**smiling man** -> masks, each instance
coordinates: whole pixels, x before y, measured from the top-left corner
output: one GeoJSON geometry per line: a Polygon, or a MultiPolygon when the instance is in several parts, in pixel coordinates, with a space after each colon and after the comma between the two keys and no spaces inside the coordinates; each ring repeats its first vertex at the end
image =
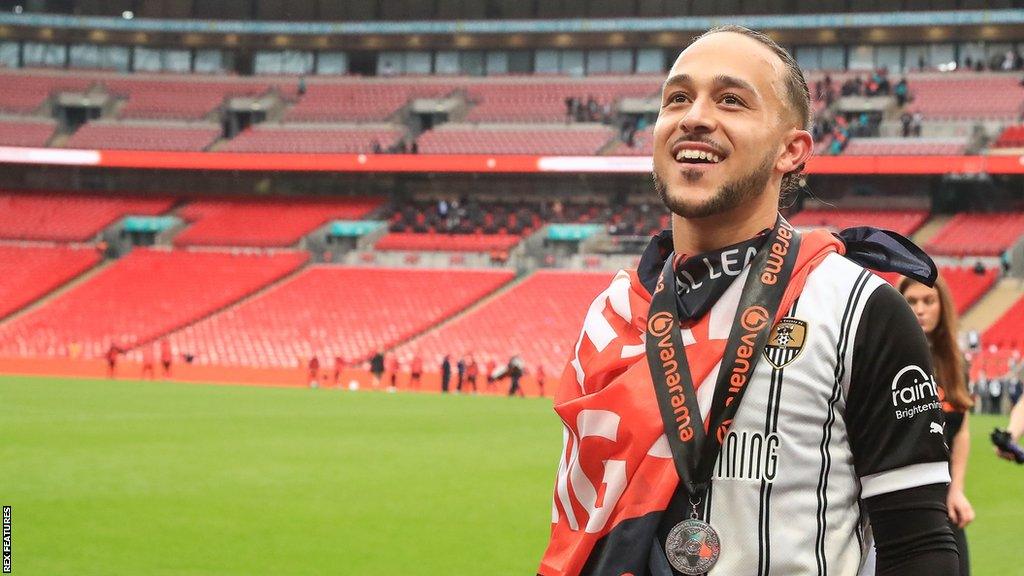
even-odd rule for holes
{"type": "Polygon", "coordinates": [[[807,84],[792,57],[765,35],[737,26],[707,31],[679,55],[666,80],[654,136],[654,188],[672,214],[672,228],[654,237],[635,271],[621,271],[590,306],[554,403],[564,426],[564,446],[554,489],[551,540],[538,572],[545,576],[585,574],[622,576],[725,575],[954,575],[957,569],[956,545],[944,517],[949,455],[940,434],[943,424],[925,338],[899,293],[863,266],[893,270],[931,284],[935,265],[905,238],[864,227],[843,232],[838,238],[822,230],[799,234],[777,213],[781,196],[793,190],[812,149],[807,84]]]}

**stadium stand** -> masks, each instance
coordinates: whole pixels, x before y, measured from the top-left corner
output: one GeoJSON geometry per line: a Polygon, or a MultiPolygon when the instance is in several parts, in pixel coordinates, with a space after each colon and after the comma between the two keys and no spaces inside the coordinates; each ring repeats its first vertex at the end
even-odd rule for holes
{"type": "Polygon", "coordinates": [[[962,314],[972,307],[994,284],[998,277],[998,271],[994,269],[986,269],[981,275],[970,267],[941,267],[940,272],[948,285],[958,313],[962,314]]]}
{"type": "Polygon", "coordinates": [[[89,149],[161,150],[166,151],[203,151],[220,137],[222,129],[219,125],[202,123],[136,122],[88,122],[72,135],[64,145],[69,148],[89,149]]]}
{"type": "Polygon", "coordinates": [[[523,238],[521,236],[500,233],[494,234],[473,233],[469,234],[452,234],[431,232],[425,233],[391,232],[382,237],[374,247],[379,250],[438,251],[471,252],[509,251],[523,238]]]}
{"type": "Polygon", "coordinates": [[[823,227],[838,230],[859,226],[870,226],[893,231],[908,237],[918,230],[928,220],[929,214],[927,210],[861,210],[839,209],[805,209],[789,218],[790,223],[795,226],[808,228],[823,227]]]}
{"type": "Polygon", "coordinates": [[[632,76],[619,79],[577,80],[530,78],[470,83],[466,88],[468,100],[474,105],[464,120],[468,122],[563,122],[570,117],[567,99],[576,98],[584,111],[574,119],[595,119],[602,116],[622,97],[647,97],[657,93],[664,79],[652,76],[632,76]],[[592,100],[593,106],[587,106],[592,100]]]}
{"type": "Polygon", "coordinates": [[[196,200],[183,207],[177,214],[191,225],[174,239],[175,246],[231,246],[278,247],[295,245],[305,235],[332,219],[359,219],[380,205],[381,199],[356,198],[331,200],[279,199],[252,200],[245,199],[196,200]]]}
{"type": "Polygon", "coordinates": [[[58,194],[0,193],[0,238],[25,240],[84,241],[91,239],[105,227],[125,215],[156,215],[168,211],[175,202],[169,198],[133,198],[105,196],[58,194]]]}
{"type": "Polygon", "coordinates": [[[648,128],[643,130],[639,130],[634,133],[632,147],[628,142],[624,141],[617,144],[610,153],[611,155],[634,156],[651,156],[653,153],[653,125],[648,128]]]}
{"type": "Polygon", "coordinates": [[[426,154],[542,154],[565,155],[594,155],[615,137],[615,131],[603,125],[595,124],[583,124],[568,126],[533,126],[526,128],[514,125],[510,126],[493,125],[475,126],[456,124],[446,124],[422,134],[418,140],[419,152],[426,154]]]}
{"type": "Polygon", "coordinates": [[[386,119],[403,107],[411,98],[428,98],[441,97],[451,92],[456,84],[450,81],[420,80],[365,80],[363,81],[325,82],[310,81],[305,94],[285,114],[284,121],[291,122],[381,121],[386,119]]]}
{"type": "Polygon", "coordinates": [[[845,155],[859,156],[930,155],[964,155],[966,150],[966,138],[921,138],[917,137],[903,138],[874,138],[859,137],[850,139],[844,150],[845,155]]]}
{"type": "Polygon", "coordinates": [[[45,147],[55,132],[57,126],[55,121],[47,119],[6,119],[0,119],[0,145],[6,146],[45,147]]]}
{"type": "Polygon", "coordinates": [[[8,356],[73,356],[78,350],[84,358],[102,357],[112,342],[123,348],[129,348],[199,319],[283,277],[303,264],[309,256],[303,252],[291,252],[268,255],[237,254],[216,252],[169,251],[138,248],[86,281],[70,289],[39,308],[0,326],[0,354],[8,356]]]}
{"type": "Polygon", "coordinates": [[[912,100],[909,108],[920,113],[928,120],[986,120],[1017,121],[1024,100],[1024,92],[1018,85],[1020,78],[1015,74],[982,73],[964,74],[942,74],[927,73],[907,75],[912,100]]]}
{"type": "Polygon", "coordinates": [[[290,280],[242,304],[172,334],[169,338],[178,349],[193,351],[200,363],[272,367],[293,367],[315,354],[325,366],[339,355],[347,362],[362,361],[377,351],[411,337],[457,313],[512,279],[513,270],[445,270],[331,267],[311,266],[290,280]]]}
{"type": "Polygon", "coordinates": [[[993,148],[1013,148],[1024,147],[1024,124],[1019,124],[1006,127],[993,144],[993,148]]]}
{"type": "Polygon", "coordinates": [[[1024,213],[1012,212],[999,214],[961,213],[953,217],[933,238],[924,248],[931,253],[956,256],[996,256],[1012,246],[1024,233],[1024,213]]]}
{"type": "Polygon", "coordinates": [[[151,119],[176,119],[199,120],[217,108],[226,98],[234,96],[257,96],[269,90],[269,83],[242,79],[232,81],[218,80],[196,75],[179,78],[171,76],[160,78],[134,78],[130,76],[109,76],[101,80],[111,94],[128,99],[120,110],[120,118],[151,119]]]}
{"type": "Polygon", "coordinates": [[[0,278],[4,278],[0,285],[0,318],[5,317],[42,297],[97,264],[102,259],[95,247],[32,246],[0,245],[0,278]]]}
{"type": "Polygon", "coordinates": [[[1003,349],[1024,349],[1024,335],[1022,335],[1020,327],[1024,324],[1024,295],[1014,303],[1012,307],[1008,310],[985,331],[982,337],[982,342],[987,346],[993,345],[1003,349]]]}
{"type": "Polygon", "coordinates": [[[417,354],[428,363],[439,362],[445,354],[452,354],[454,359],[471,354],[479,363],[491,359],[501,365],[513,354],[520,354],[531,372],[538,364],[543,365],[549,380],[555,381],[565,367],[579,335],[580,321],[596,295],[607,288],[611,280],[611,272],[591,273],[542,269],[493,299],[448,324],[398,348],[396,354],[405,360],[417,354]]]}
{"type": "Polygon", "coordinates": [[[303,153],[374,153],[374,143],[382,150],[386,150],[396,143],[405,131],[393,126],[335,126],[322,124],[282,125],[260,124],[242,132],[223,146],[220,151],[233,152],[280,152],[303,153]]]}
{"type": "Polygon", "coordinates": [[[87,89],[94,80],[73,75],[57,74],[48,73],[3,71],[0,75],[0,112],[16,114],[31,114],[38,111],[44,102],[55,93],[62,91],[82,91],[87,89]]]}

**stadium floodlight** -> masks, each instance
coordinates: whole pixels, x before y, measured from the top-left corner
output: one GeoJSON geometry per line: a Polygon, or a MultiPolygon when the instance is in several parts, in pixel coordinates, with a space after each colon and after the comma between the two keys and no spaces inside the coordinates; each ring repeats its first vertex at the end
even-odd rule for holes
{"type": "Polygon", "coordinates": [[[122,12],[122,18],[126,20],[131,20],[135,17],[133,11],[127,10],[122,12]]]}

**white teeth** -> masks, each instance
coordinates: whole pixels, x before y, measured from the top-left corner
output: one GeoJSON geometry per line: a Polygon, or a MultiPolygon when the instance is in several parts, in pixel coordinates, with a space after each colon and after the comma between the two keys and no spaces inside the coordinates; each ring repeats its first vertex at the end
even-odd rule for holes
{"type": "Polygon", "coordinates": [[[711,163],[717,163],[721,161],[721,158],[714,153],[689,149],[683,149],[678,152],[675,157],[676,161],[681,161],[685,159],[705,160],[711,163]]]}

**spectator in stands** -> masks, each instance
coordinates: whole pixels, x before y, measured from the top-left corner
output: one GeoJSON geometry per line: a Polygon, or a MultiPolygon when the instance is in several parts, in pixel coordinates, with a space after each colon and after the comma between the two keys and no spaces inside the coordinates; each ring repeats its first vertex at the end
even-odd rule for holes
{"type": "Polygon", "coordinates": [[[304,76],[300,76],[298,80],[297,90],[296,91],[298,96],[302,96],[306,94],[307,89],[306,80],[304,76]]]}
{"type": "Polygon", "coordinates": [[[379,140],[375,138],[372,142],[371,149],[374,154],[379,154],[383,152],[383,148],[379,140]]]}
{"type": "Polygon", "coordinates": [[[901,133],[902,137],[907,138],[911,136],[912,131],[913,115],[908,111],[903,111],[900,117],[901,127],[901,133]]]}
{"type": "Polygon", "coordinates": [[[116,375],[116,366],[119,355],[126,351],[112,342],[105,355],[108,369],[108,378],[114,378],[116,375]]]}
{"type": "Polygon", "coordinates": [[[171,373],[171,367],[173,358],[169,341],[163,338],[160,343],[160,359],[163,370],[163,378],[169,378],[171,373]]]}
{"type": "Polygon", "coordinates": [[[313,355],[308,362],[308,383],[311,388],[317,388],[319,383],[320,362],[317,356],[313,355]]]}
{"type": "Polygon", "coordinates": [[[340,355],[336,355],[334,359],[333,384],[336,386],[340,386],[340,377],[345,365],[345,363],[343,359],[340,355]]]}
{"type": "Polygon", "coordinates": [[[441,392],[446,395],[449,391],[449,388],[451,376],[451,368],[450,355],[446,354],[443,359],[441,367],[441,392]]]}
{"type": "Polygon", "coordinates": [[[900,107],[904,106],[909,101],[909,93],[906,78],[901,78],[894,88],[894,92],[897,101],[897,105],[900,107]]]}
{"type": "Polygon", "coordinates": [[[384,358],[383,351],[379,350],[372,356],[370,363],[370,371],[373,377],[373,385],[374,389],[379,389],[384,371],[384,358]]]}
{"type": "Polygon", "coordinates": [[[415,355],[411,360],[410,369],[411,374],[409,387],[411,388],[409,389],[420,390],[421,378],[423,370],[423,361],[419,355],[415,355]]]}
{"type": "Polygon", "coordinates": [[[937,391],[945,416],[944,437],[950,452],[950,482],[946,500],[947,513],[959,550],[960,576],[969,576],[969,563],[968,548],[964,528],[973,521],[975,513],[965,494],[965,478],[970,449],[970,436],[968,412],[972,406],[968,385],[968,367],[957,342],[958,318],[951,294],[945,281],[940,275],[932,288],[907,278],[901,278],[897,286],[913,311],[922,330],[928,339],[935,379],[939,386],[937,391]]]}
{"type": "Polygon", "coordinates": [[[911,134],[914,137],[921,137],[922,133],[923,114],[919,110],[914,112],[912,117],[911,134]]]}

